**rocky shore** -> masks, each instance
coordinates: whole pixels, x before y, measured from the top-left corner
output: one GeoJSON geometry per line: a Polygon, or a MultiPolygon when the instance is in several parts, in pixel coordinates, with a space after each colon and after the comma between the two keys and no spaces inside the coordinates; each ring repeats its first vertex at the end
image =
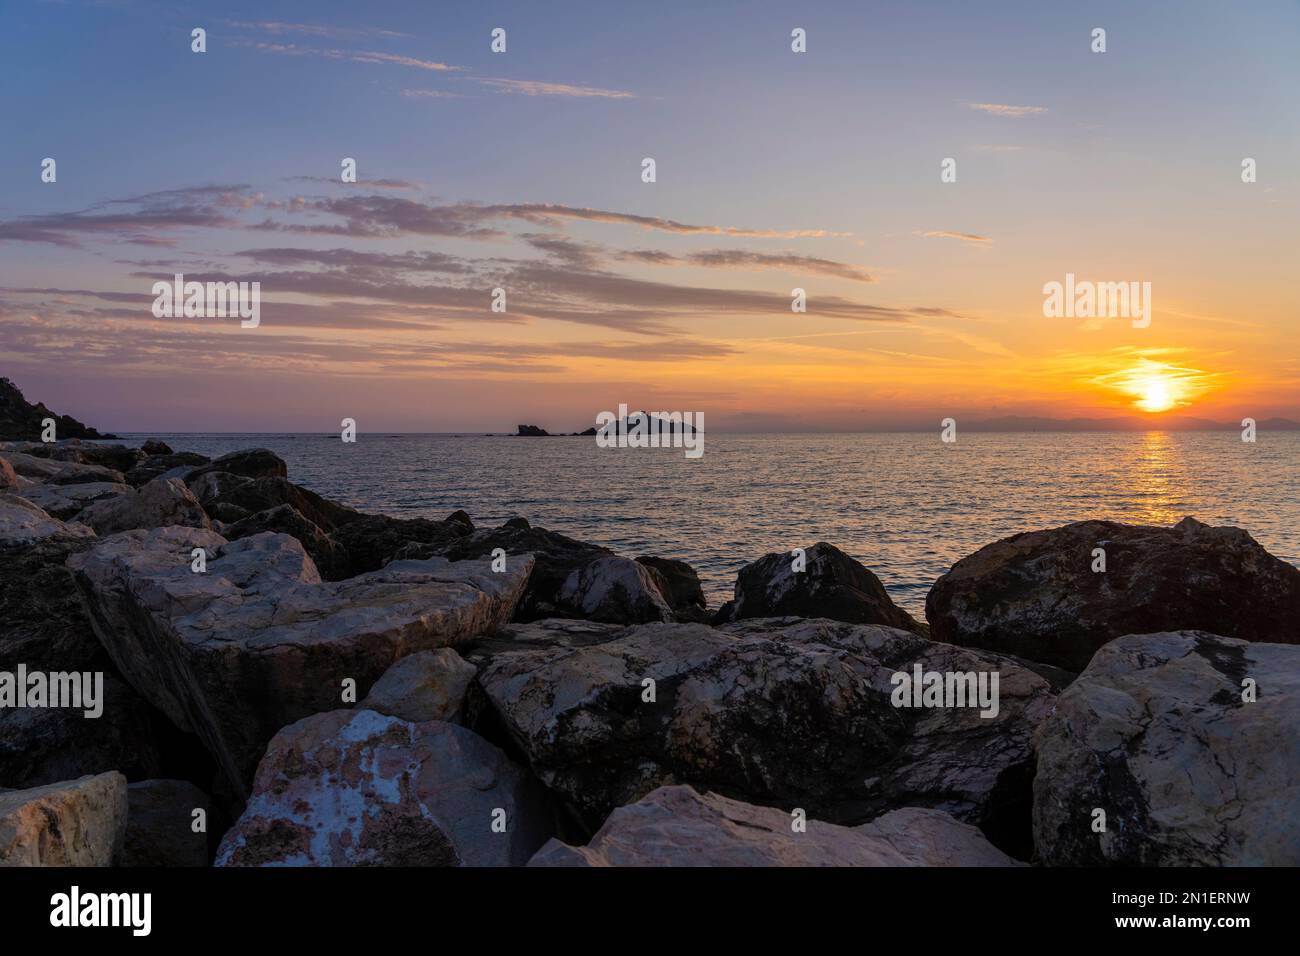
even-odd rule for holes
{"type": "Polygon", "coordinates": [[[691,566],[664,556],[625,557],[517,519],[482,529],[462,510],[438,521],[359,513],[291,482],[284,461],[262,448],[211,459],[151,442],[140,448],[78,440],[0,442],[0,865],[862,865],[866,866],[1297,865],[1300,850],[1300,570],[1271,556],[1244,531],[1185,519],[1168,529],[1091,521],[1013,536],[961,560],[932,587],[922,622],[895,605],[871,569],[826,542],[796,542],[741,569],[731,602],[710,610],[691,566]],[[102,715],[49,705],[59,674],[103,674],[102,715]],[[44,704],[15,678],[20,673],[50,675],[44,704]]]}

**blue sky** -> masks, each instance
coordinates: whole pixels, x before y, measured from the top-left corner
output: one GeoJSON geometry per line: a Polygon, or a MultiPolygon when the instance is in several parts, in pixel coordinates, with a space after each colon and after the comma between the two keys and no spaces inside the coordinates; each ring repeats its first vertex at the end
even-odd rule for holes
{"type": "MultiPolygon", "coordinates": [[[[958,410],[969,414],[1094,412],[1108,408],[1105,389],[1087,392],[1082,357],[1152,358],[1205,376],[1209,396],[1294,413],[1295,362],[1276,354],[1296,316],[1285,299],[1295,248],[1300,6],[1294,3],[783,3],[631,4],[63,3],[11,0],[0,9],[0,109],[7,120],[0,156],[0,280],[11,377],[84,412],[98,386],[112,427],[312,429],[316,396],[297,377],[328,382],[385,428],[501,429],[534,408],[558,428],[577,427],[618,401],[716,409],[715,420],[800,428],[828,413],[844,423],[958,410]],[[140,293],[151,269],[245,274],[251,249],[293,246],[392,255],[433,252],[473,263],[485,281],[542,247],[519,237],[544,233],[622,254],[654,251],[674,258],[672,267],[624,258],[604,271],[654,288],[624,284],[591,307],[665,308],[664,286],[787,297],[794,284],[834,300],[892,311],[889,328],[848,328],[843,316],[811,314],[795,329],[789,317],[721,301],[719,318],[696,305],[653,327],[595,326],[533,314],[508,328],[487,326],[431,298],[411,342],[443,350],[419,363],[365,362],[366,328],[327,323],[309,344],[347,342],[351,357],[309,348],[284,365],[298,337],[279,339],[269,305],[264,363],[241,341],[227,366],[212,361],[214,344],[68,296],[13,289],[140,293]],[[384,237],[249,235],[258,222],[285,222],[292,197],[339,197],[339,159],[356,157],[361,178],[412,184],[369,193],[424,204],[546,204],[753,233],[687,232],[578,218],[493,220],[494,238],[385,232],[384,237]],[[1043,328],[1038,288],[1067,271],[1155,281],[1171,315],[1143,342],[1121,329],[1043,328]],[[88,231],[74,221],[58,242],[30,238],[40,217],[141,210],[122,199],[217,184],[236,188],[239,199],[167,198],[168,217],[197,203],[230,212],[218,223],[88,231]],[[160,409],[141,379],[165,389],[202,376],[257,399],[193,421],[197,406],[160,409]],[[89,338],[127,322],[150,345],[76,347],[78,321],[89,338]],[[414,394],[472,396],[462,408],[431,414],[412,405],[414,394]],[[1235,172],[1242,156],[1258,156],[1262,182],[1245,194],[1235,172]],[[666,338],[682,347],[680,363],[635,361],[666,338]],[[556,344],[573,343],[534,367],[510,362],[556,344]],[[958,157],[959,183],[939,184],[938,161],[958,157]],[[795,25],[808,30],[808,54],[792,55],[788,35],[795,25]],[[641,157],[654,156],[659,180],[650,187],[638,177],[641,157]],[[58,184],[39,183],[39,161],[58,158],[58,184]],[[1024,393],[983,384],[1023,371],[1024,393]],[[190,52],[192,27],[208,30],[208,53],[190,52]],[[1106,54],[1088,50],[1093,26],[1108,30],[1106,54]],[[507,53],[489,52],[490,30],[507,29],[507,53]],[[576,349],[596,336],[609,347],[598,356],[576,349]],[[834,263],[810,279],[802,259],[834,263]],[[33,335],[33,314],[58,334],[33,335]],[[753,263],[786,255],[788,267],[753,263]],[[1034,108],[1017,116],[991,107],[1034,108]]],[[[312,294],[302,280],[277,291],[306,307],[312,294]]]]}

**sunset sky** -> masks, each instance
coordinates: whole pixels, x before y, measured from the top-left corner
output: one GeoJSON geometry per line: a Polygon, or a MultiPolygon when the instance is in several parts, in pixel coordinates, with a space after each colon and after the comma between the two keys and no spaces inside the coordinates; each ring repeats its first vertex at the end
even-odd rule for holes
{"type": "Polygon", "coordinates": [[[363,430],[504,431],[524,422],[577,431],[617,405],[703,412],[708,428],[736,431],[936,427],[941,417],[1187,415],[1226,421],[1300,416],[1300,4],[1292,2],[953,3],[540,3],[172,3],[7,0],[0,8],[0,106],[0,370],[35,400],[117,431],[330,431],[352,416],[363,430]],[[236,319],[153,318],[151,286],[179,271],[192,279],[261,281],[261,327],[244,330],[236,319]],[[1153,320],[1044,318],[1043,285],[1070,274],[1097,282],[1151,282],[1153,320]],[[359,183],[340,183],[342,158],[357,159],[359,183]],[[191,28],[207,29],[207,53],[191,53],[191,28]],[[508,312],[490,312],[491,289],[506,288],[508,312]],[[1090,52],[1092,28],[1107,29],[1107,53],[1090,52]],[[792,28],[806,29],[808,53],[790,52],[792,28]],[[807,290],[807,314],[790,311],[792,288],[807,290]],[[939,182],[943,158],[957,159],[957,182],[939,182]],[[507,30],[507,52],[489,51],[492,28],[507,30]],[[641,182],[642,158],[656,159],[657,183],[641,182]],[[57,183],[40,181],[43,158],[57,160],[57,183]],[[1241,182],[1244,157],[1256,159],[1258,182],[1241,182]]]}

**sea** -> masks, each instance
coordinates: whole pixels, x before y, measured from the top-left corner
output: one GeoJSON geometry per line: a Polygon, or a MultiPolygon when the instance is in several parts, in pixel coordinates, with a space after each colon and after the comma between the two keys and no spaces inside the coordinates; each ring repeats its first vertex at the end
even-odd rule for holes
{"type": "Polygon", "coordinates": [[[124,434],[123,439],[162,438],[175,448],[215,456],[246,447],[268,447],[288,463],[290,480],[358,509],[403,517],[441,518],[463,508],[479,527],[495,526],[515,516],[630,557],[654,555],[685,560],[698,570],[711,608],[730,598],[738,569],[763,555],[828,541],[859,560],[880,578],[896,603],[920,616],[928,589],[956,561],[1003,537],[1092,518],[1167,526],[1190,514],[1202,522],[1246,528],[1272,555],[1300,565],[1300,432],[1259,433],[1256,443],[1242,442],[1239,432],[968,432],[945,444],[936,433],[706,434],[702,457],[688,459],[682,449],[599,448],[592,437],[533,438],[474,435],[361,433],[354,444],[320,434],[124,434]]]}

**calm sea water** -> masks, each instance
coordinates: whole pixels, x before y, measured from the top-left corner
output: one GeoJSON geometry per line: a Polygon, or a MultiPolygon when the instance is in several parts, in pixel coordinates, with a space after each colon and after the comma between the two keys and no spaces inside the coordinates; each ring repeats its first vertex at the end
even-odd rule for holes
{"type": "Polygon", "coordinates": [[[1261,434],[1255,444],[1242,443],[1238,433],[1017,433],[961,435],[956,444],[942,444],[936,434],[707,435],[703,458],[687,460],[680,449],[600,449],[593,439],[361,434],[356,444],[343,444],[336,435],[158,435],[176,448],[214,456],[245,447],[268,447],[287,460],[291,480],[356,508],[399,516],[438,518],[463,507],[481,528],[516,516],[628,556],[650,554],[687,560],[699,571],[712,607],[729,597],[737,569],[764,554],[827,540],[875,571],[898,603],[919,615],[929,587],[953,562],[1006,535],[1094,518],[1167,526],[1190,514],[1207,523],[1244,527],[1277,557],[1300,564],[1300,504],[1297,500],[1300,432],[1261,434]]]}

